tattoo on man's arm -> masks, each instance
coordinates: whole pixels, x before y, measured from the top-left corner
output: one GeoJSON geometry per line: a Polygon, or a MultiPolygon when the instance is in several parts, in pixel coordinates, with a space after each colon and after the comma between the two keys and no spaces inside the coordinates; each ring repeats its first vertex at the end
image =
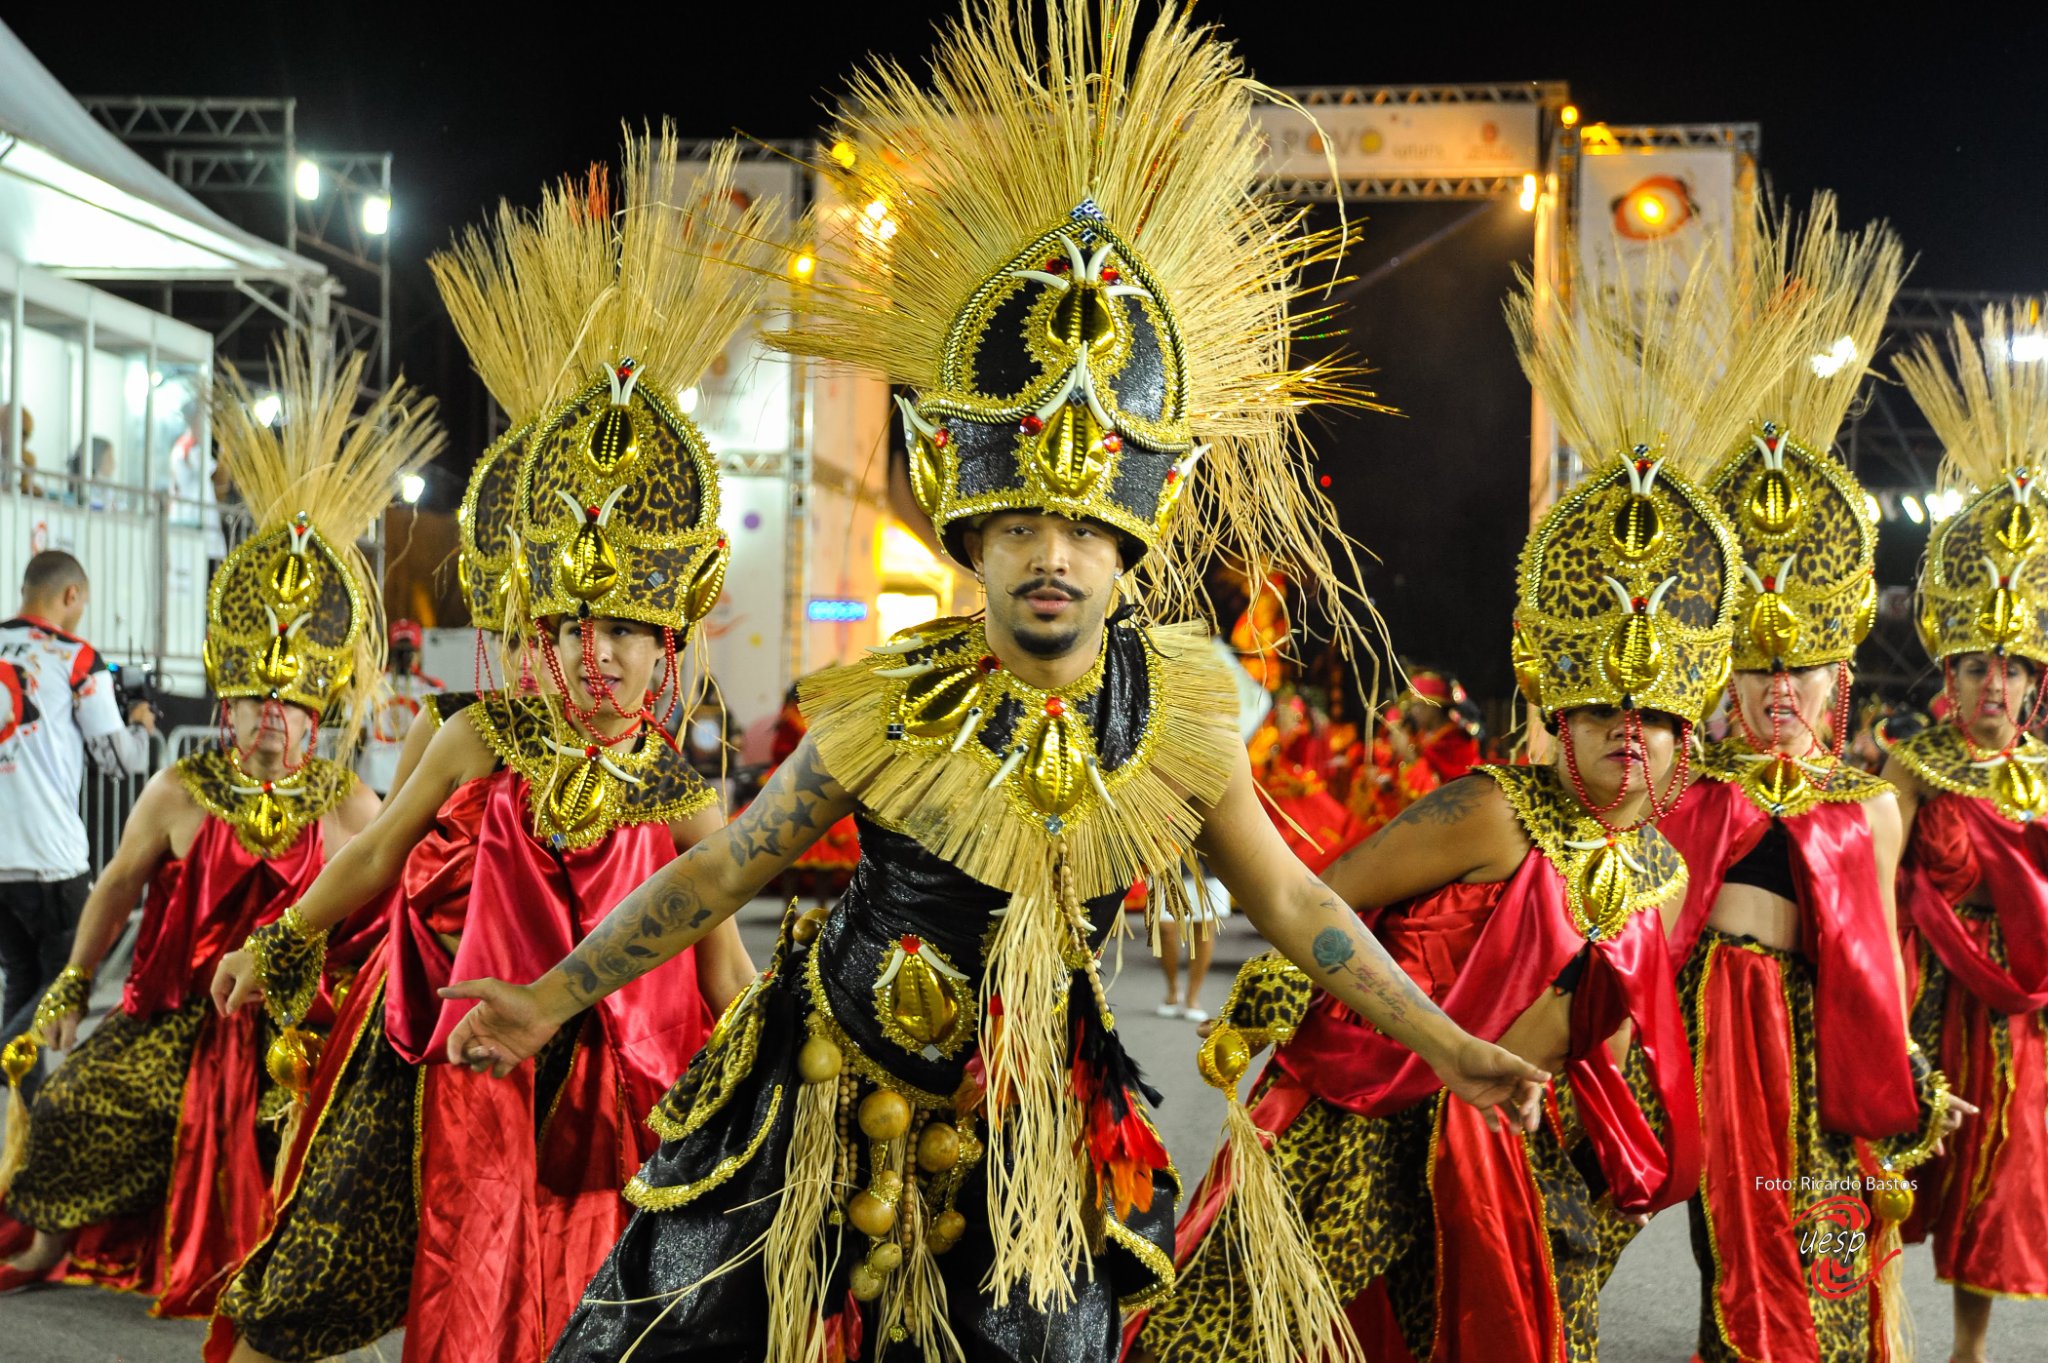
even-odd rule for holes
{"type": "Polygon", "coordinates": [[[1325,975],[1347,977],[1384,1007],[1386,1023],[1402,1024],[1416,1014],[1436,1011],[1435,1007],[1407,974],[1380,953],[1369,950],[1373,943],[1362,924],[1357,923],[1348,906],[1319,881],[1310,876],[1309,882],[1321,896],[1320,908],[1352,919],[1349,927],[1325,927],[1316,934],[1311,945],[1312,960],[1325,975]],[[1368,948],[1361,956],[1361,943],[1368,948]]]}
{"type": "Polygon", "coordinates": [[[1454,780],[1430,792],[1406,808],[1390,824],[1445,826],[1461,823],[1477,808],[1489,783],[1482,777],[1467,776],[1454,780]]]}
{"type": "Polygon", "coordinates": [[[714,916],[693,885],[680,874],[691,855],[686,854],[637,890],[572,952],[562,965],[578,1001],[585,1004],[639,977],[662,960],[656,944],[679,931],[692,932],[703,928],[714,916]]]}
{"type": "Polygon", "coordinates": [[[729,845],[735,865],[743,866],[760,857],[781,858],[794,849],[796,839],[813,827],[817,810],[827,801],[831,778],[813,748],[805,744],[791,757],[787,781],[781,771],[732,827],[729,845]]]}

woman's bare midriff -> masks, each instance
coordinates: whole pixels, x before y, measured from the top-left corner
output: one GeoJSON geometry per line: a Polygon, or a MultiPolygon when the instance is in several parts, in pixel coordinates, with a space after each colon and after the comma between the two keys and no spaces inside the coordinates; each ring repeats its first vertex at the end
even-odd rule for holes
{"type": "Polygon", "coordinates": [[[1801,937],[1800,912],[1798,905],[1790,900],[1752,885],[1732,884],[1723,886],[1708,916],[1707,926],[1729,936],[1746,936],[1769,948],[1791,952],[1799,950],[1801,937]]]}

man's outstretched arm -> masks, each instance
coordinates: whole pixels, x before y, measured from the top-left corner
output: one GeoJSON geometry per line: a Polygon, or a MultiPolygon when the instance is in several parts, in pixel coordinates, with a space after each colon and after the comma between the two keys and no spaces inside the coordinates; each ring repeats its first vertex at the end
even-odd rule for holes
{"type": "Polygon", "coordinates": [[[450,1036],[449,1060],[502,1074],[538,1050],[566,1019],[696,944],[741,907],[837,821],[853,811],[854,801],[826,772],[811,741],[806,738],[741,816],[659,871],[621,901],[573,951],[539,980],[524,986],[489,979],[459,982],[442,991],[443,997],[481,999],[450,1036]]]}

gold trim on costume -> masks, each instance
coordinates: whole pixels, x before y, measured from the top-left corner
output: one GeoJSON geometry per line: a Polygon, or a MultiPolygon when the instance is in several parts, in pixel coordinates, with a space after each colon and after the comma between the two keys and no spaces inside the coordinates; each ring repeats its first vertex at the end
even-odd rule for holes
{"type": "Polygon", "coordinates": [[[1964,734],[1952,724],[1936,723],[1909,738],[1893,743],[1889,751],[1920,781],[1940,792],[1988,800],[2007,821],[2026,824],[2048,812],[2048,746],[2030,734],[2024,735],[2010,755],[1973,759],[1964,734]]]}
{"type": "Polygon", "coordinates": [[[633,748],[606,749],[585,739],[581,751],[566,751],[553,740],[563,729],[548,699],[495,692],[483,694],[465,712],[482,740],[501,760],[528,781],[532,792],[528,805],[534,835],[568,851],[595,845],[616,828],[673,821],[696,814],[716,803],[717,794],[680,755],[652,731],[641,734],[633,748]],[[572,794],[584,798],[585,818],[568,818],[572,794]]]}
{"type": "Polygon", "coordinates": [[[1486,765],[1473,769],[1496,782],[1528,837],[1564,878],[1568,910],[1575,926],[1590,942],[1614,937],[1632,916],[1661,904],[1682,891],[1688,877],[1678,850],[1648,825],[1614,835],[1581,807],[1550,766],[1510,767],[1486,765]]]}
{"type": "Polygon", "coordinates": [[[744,1149],[719,1161],[704,1178],[680,1185],[657,1186],[646,1183],[638,1173],[629,1180],[622,1192],[624,1198],[638,1208],[653,1212],[673,1211],[727,1181],[757,1155],[773,1129],[783,1096],[784,1086],[779,1084],[772,1089],[769,1108],[761,1125],[744,1149]]]}
{"type": "Polygon", "coordinates": [[[266,861],[282,855],[294,847],[304,830],[338,806],[355,789],[356,777],[349,768],[323,758],[311,757],[287,776],[267,782],[242,772],[232,753],[215,748],[180,759],[172,768],[180,785],[204,812],[231,825],[244,849],[266,861]]]}

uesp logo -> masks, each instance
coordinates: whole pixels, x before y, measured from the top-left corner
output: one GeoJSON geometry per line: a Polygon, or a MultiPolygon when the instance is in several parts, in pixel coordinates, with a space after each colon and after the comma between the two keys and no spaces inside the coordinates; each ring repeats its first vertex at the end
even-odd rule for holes
{"type": "Polygon", "coordinates": [[[1803,1259],[1807,1260],[1809,1286],[1816,1295],[1835,1298],[1850,1296],[1866,1288],[1892,1259],[1903,1253],[1899,1247],[1876,1259],[1870,1228],[1874,1219],[1866,1203],[1852,1194],[1841,1194],[1813,1203],[1795,1218],[1794,1227],[1801,1227],[1799,1247],[1803,1259]],[[1873,1261],[1859,1274],[1854,1262],[1869,1249],[1873,1261]]]}

